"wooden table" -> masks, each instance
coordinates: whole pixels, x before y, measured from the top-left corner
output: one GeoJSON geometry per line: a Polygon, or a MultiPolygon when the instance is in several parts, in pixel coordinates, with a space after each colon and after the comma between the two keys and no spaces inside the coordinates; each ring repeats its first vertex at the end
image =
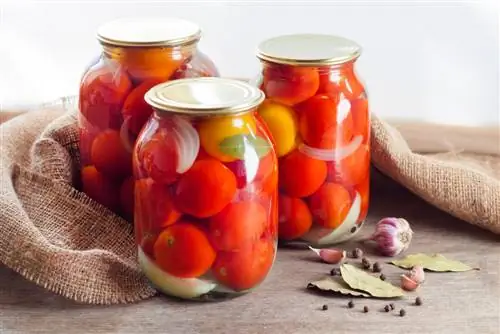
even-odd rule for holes
{"type": "MultiPolygon", "coordinates": [[[[79,305],[47,292],[5,268],[0,268],[0,334],[27,333],[194,333],[287,333],[364,333],[500,333],[500,247],[497,236],[474,227],[433,208],[394,184],[377,176],[368,222],[363,231],[365,235],[372,230],[374,222],[385,216],[400,216],[410,220],[415,233],[409,253],[424,252],[436,252],[481,268],[481,270],[462,273],[427,273],[426,281],[417,293],[410,293],[407,298],[395,302],[397,310],[404,307],[408,314],[401,318],[394,312],[386,313],[381,310],[388,301],[371,299],[355,299],[355,309],[345,307],[350,298],[318,295],[305,289],[308,282],[327,275],[332,266],[318,262],[309,250],[281,249],[271,275],[259,289],[248,295],[224,302],[209,304],[175,301],[165,297],[158,297],[133,305],[98,307],[79,305]],[[424,306],[412,305],[416,295],[423,297],[424,306]],[[327,311],[319,310],[324,303],[330,306],[327,311]],[[365,304],[371,311],[366,314],[361,311],[365,304]]],[[[385,264],[383,271],[391,282],[398,282],[401,270],[385,264]]],[[[344,247],[350,249],[358,245],[352,242],[344,247]]],[[[375,256],[369,253],[369,257],[375,260],[375,256]]]]}

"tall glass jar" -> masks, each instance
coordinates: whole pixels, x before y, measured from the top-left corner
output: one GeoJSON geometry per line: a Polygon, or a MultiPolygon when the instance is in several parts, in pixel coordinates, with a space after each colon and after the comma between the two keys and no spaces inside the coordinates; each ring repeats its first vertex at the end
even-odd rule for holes
{"type": "Polygon", "coordinates": [[[355,63],[362,50],[355,42],[337,36],[310,34],[280,36],[262,42],[259,46],[257,55],[262,63],[262,70],[255,82],[266,93],[266,99],[259,109],[259,114],[267,124],[274,138],[279,162],[279,239],[285,241],[302,240],[314,245],[324,245],[337,243],[347,240],[358,232],[367,214],[369,199],[370,134],[368,100],[364,86],[355,72],[355,63]]]}
{"type": "Polygon", "coordinates": [[[277,234],[277,158],[267,129],[254,112],[265,97],[261,90],[244,82],[218,78],[178,79],[155,86],[145,94],[145,101],[156,110],[139,136],[134,150],[133,165],[135,180],[135,215],[134,220],[139,262],[145,274],[157,289],[169,295],[190,299],[210,300],[238,295],[252,290],[262,282],[270,270],[275,258],[277,234]]]}
{"type": "Polygon", "coordinates": [[[120,19],[106,23],[99,28],[97,36],[103,50],[100,56],[86,69],[80,84],[78,122],[79,120],[81,177],[83,191],[90,197],[129,220],[133,217],[133,186],[131,153],[137,136],[152,113],[152,109],[144,100],[144,93],[155,85],[170,80],[188,77],[218,76],[218,72],[211,60],[196,48],[201,34],[199,27],[195,24],[181,19],[169,18],[159,19],[120,19]]]}

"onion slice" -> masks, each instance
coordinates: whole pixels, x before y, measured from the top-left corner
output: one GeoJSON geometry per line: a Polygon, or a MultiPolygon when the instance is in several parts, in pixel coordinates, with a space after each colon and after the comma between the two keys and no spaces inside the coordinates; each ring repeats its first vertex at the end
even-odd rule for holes
{"type": "Polygon", "coordinates": [[[359,230],[357,227],[352,233],[351,229],[356,226],[361,210],[361,196],[357,191],[354,200],[349,211],[341,225],[334,229],[329,229],[318,226],[312,227],[310,231],[300,238],[310,243],[310,244],[320,246],[336,244],[343,242],[353,237],[359,230]]]}
{"type": "Polygon", "coordinates": [[[145,274],[152,283],[158,288],[164,292],[180,298],[195,298],[211,291],[218,286],[215,282],[197,278],[179,278],[171,275],[165,272],[152,261],[148,257],[139,246],[138,251],[138,261],[145,274]]]}
{"type": "Polygon", "coordinates": [[[199,152],[200,146],[200,139],[196,130],[189,121],[184,118],[177,116],[173,116],[172,119],[173,122],[172,133],[175,137],[175,142],[177,147],[178,159],[178,164],[176,170],[177,173],[181,174],[187,171],[194,163],[199,152]]]}
{"type": "Polygon", "coordinates": [[[303,143],[299,144],[298,150],[304,154],[310,157],[318,160],[329,161],[339,161],[347,157],[356,151],[360,146],[363,140],[363,135],[359,135],[354,137],[348,145],[335,149],[328,150],[324,149],[319,149],[311,147],[303,143]]]}
{"type": "Polygon", "coordinates": [[[134,146],[134,141],[129,131],[128,124],[130,119],[126,118],[122,124],[121,128],[119,133],[121,141],[125,149],[130,153],[132,153],[134,146]]]}

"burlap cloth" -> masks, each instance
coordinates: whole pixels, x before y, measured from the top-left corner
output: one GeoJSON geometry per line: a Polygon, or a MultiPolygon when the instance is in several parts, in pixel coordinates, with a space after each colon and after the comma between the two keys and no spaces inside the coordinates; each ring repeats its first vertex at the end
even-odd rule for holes
{"type": "MultiPolygon", "coordinates": [[[[74,99],[65,99],[57,103],[39,108],[0,125],[0,262],[16,271],[29,280],[52,291],[79,302],[94,304],[110,304],[134,302],[153,296],[155,292],[149,285],[138,269],[135,257],[136,249],[130,224],[87,197],[72,186],[78,174],[78,142],[74,99]]],[[[375,167],[433,205],[457,217],[500,235],[500,156],[475,156],[456,154],[432,155],[420,155],[412,152],[399,132],[373,115],[372,122],[372,162],[375,167]]]]}

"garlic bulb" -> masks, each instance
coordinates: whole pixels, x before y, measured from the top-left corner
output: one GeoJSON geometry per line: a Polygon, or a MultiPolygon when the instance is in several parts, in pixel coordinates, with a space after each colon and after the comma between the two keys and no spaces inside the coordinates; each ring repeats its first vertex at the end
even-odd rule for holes
{"type": "Polygon", "coordinates": [[[369,239],[377,244],[378,249],[382,255],[391,257],[397,255],[406,250],[409,246],[412,238],[413,232],[409,224],[405,219],[401,218],[388,217],[380,220],[376,225],[376,229],[373,235],[369,239]]]}

